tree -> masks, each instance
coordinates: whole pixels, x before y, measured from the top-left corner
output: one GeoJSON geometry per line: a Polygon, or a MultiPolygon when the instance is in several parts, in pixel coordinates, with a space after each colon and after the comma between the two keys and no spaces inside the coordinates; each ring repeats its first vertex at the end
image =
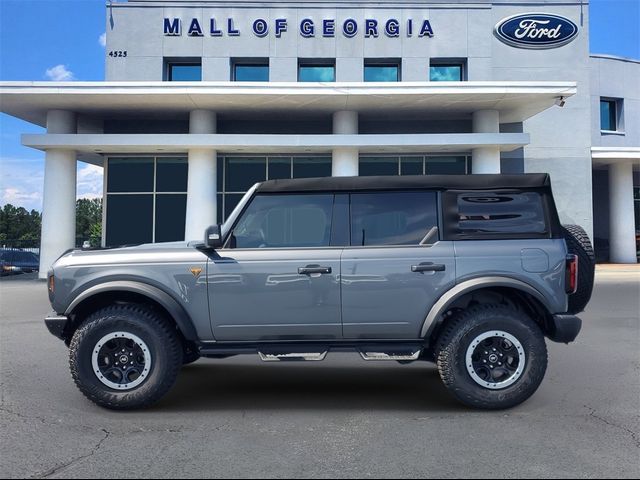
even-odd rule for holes
{"type": "Polygon", "coordinates": [[[101,241],[102,231],[102,199],[78,199],[76,202],[76,237],[82,242],[88,239],[92,246],[99,246],[101,241]]]}
{"type": "Polygon", "coordinates": [[[11,204],[6,204],[0,211],[0,241],[4,243],[8,242],[29,243],[38,243],[40,238],[41,218],[40,213],[35,210],[28,211],[22,207],[16,207],[11,204]]]}

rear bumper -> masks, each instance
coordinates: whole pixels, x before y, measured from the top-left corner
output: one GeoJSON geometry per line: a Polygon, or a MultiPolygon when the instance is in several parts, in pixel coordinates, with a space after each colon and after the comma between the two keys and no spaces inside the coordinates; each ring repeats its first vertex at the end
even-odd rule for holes
{"type": "Polygon", "coordinates": [[[58,315],[55,311],[45,317],[45,323],[50,333],[61,340],[65,340],[64,332],[69,319],[66,315],[58,315]]]}
{"type": "Polygon", "coordinates": [[[582,325],[582,321],[578,316],[567,314],[554,314],[552,317],[548,338],[554,342],[563,343],[569,343],[574,341],[580,332],[582,325]]]}

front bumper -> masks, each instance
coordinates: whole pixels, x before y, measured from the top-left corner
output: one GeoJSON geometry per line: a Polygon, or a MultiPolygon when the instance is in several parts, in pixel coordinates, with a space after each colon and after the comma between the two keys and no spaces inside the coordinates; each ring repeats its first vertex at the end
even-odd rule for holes
{"type": "Polygon", "coordinates": [[[59,315],[55,312],[51,312],[50,314],[45,317],[45,324],[51,334],[62,340],[65,340],[65,334],[64,336],[65,329],[69,320],[67,316],[63,315],[59,315]]]}
{"type": "Polygon", "coordinates": [[[549,328],[548,338],[554,342],[563,343],[569,343],[574,341],[581,330],[582,320],[577,316],[569,314],[556,314],[552,316],[549,328]]]}

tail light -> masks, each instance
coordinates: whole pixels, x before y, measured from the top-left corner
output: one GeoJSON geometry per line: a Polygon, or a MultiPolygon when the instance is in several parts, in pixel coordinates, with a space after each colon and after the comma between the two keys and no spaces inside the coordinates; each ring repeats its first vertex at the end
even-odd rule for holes
{"type": "Polygon", "coordinates": [[[55,282],[54,275],[52,274],[50,274],[48,278],[48,289],[50,294],[53,294],[55,289],[55,282]]]}
{"type": "Polygon", "coordinates": [[[577,291],[578,283],[578,257],[575,255],[567,255],[566,260],[566,269],[565,288],[567,294],[573,294],[577,291]]]}

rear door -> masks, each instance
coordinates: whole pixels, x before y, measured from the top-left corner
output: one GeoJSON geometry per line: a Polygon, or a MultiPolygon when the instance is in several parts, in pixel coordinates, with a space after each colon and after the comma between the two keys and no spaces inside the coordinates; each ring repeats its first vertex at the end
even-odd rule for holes
{"type": "Polygon", "coordinates": [[[438,240],[438,196],[436,192],[422,191],[400,191],[396,192],[352,193],[350,199],[351,245],[344,250],[341,264],[342,308],[343,333],[345,338],[358,339],[417,339],[428,311],[442,293],[455,283],[455,264],[453,243],[438,240]]]}
{"type": "MultiPolygon", "coordinates": [[[[332,232],[336,223],[334,212],[337,208],[333,193],[313,194],[264,194],[255,196],[236,222],[226,248],[218,250],[208,265],[208,276],[211,319],[215,338],[220,341],[316,340],[342,338],[342,328],[340,314],[340,256],[344,244],[336,241],[332,232]]],[[[346,211],[346,201],[340,210],[346,211]]]]}

